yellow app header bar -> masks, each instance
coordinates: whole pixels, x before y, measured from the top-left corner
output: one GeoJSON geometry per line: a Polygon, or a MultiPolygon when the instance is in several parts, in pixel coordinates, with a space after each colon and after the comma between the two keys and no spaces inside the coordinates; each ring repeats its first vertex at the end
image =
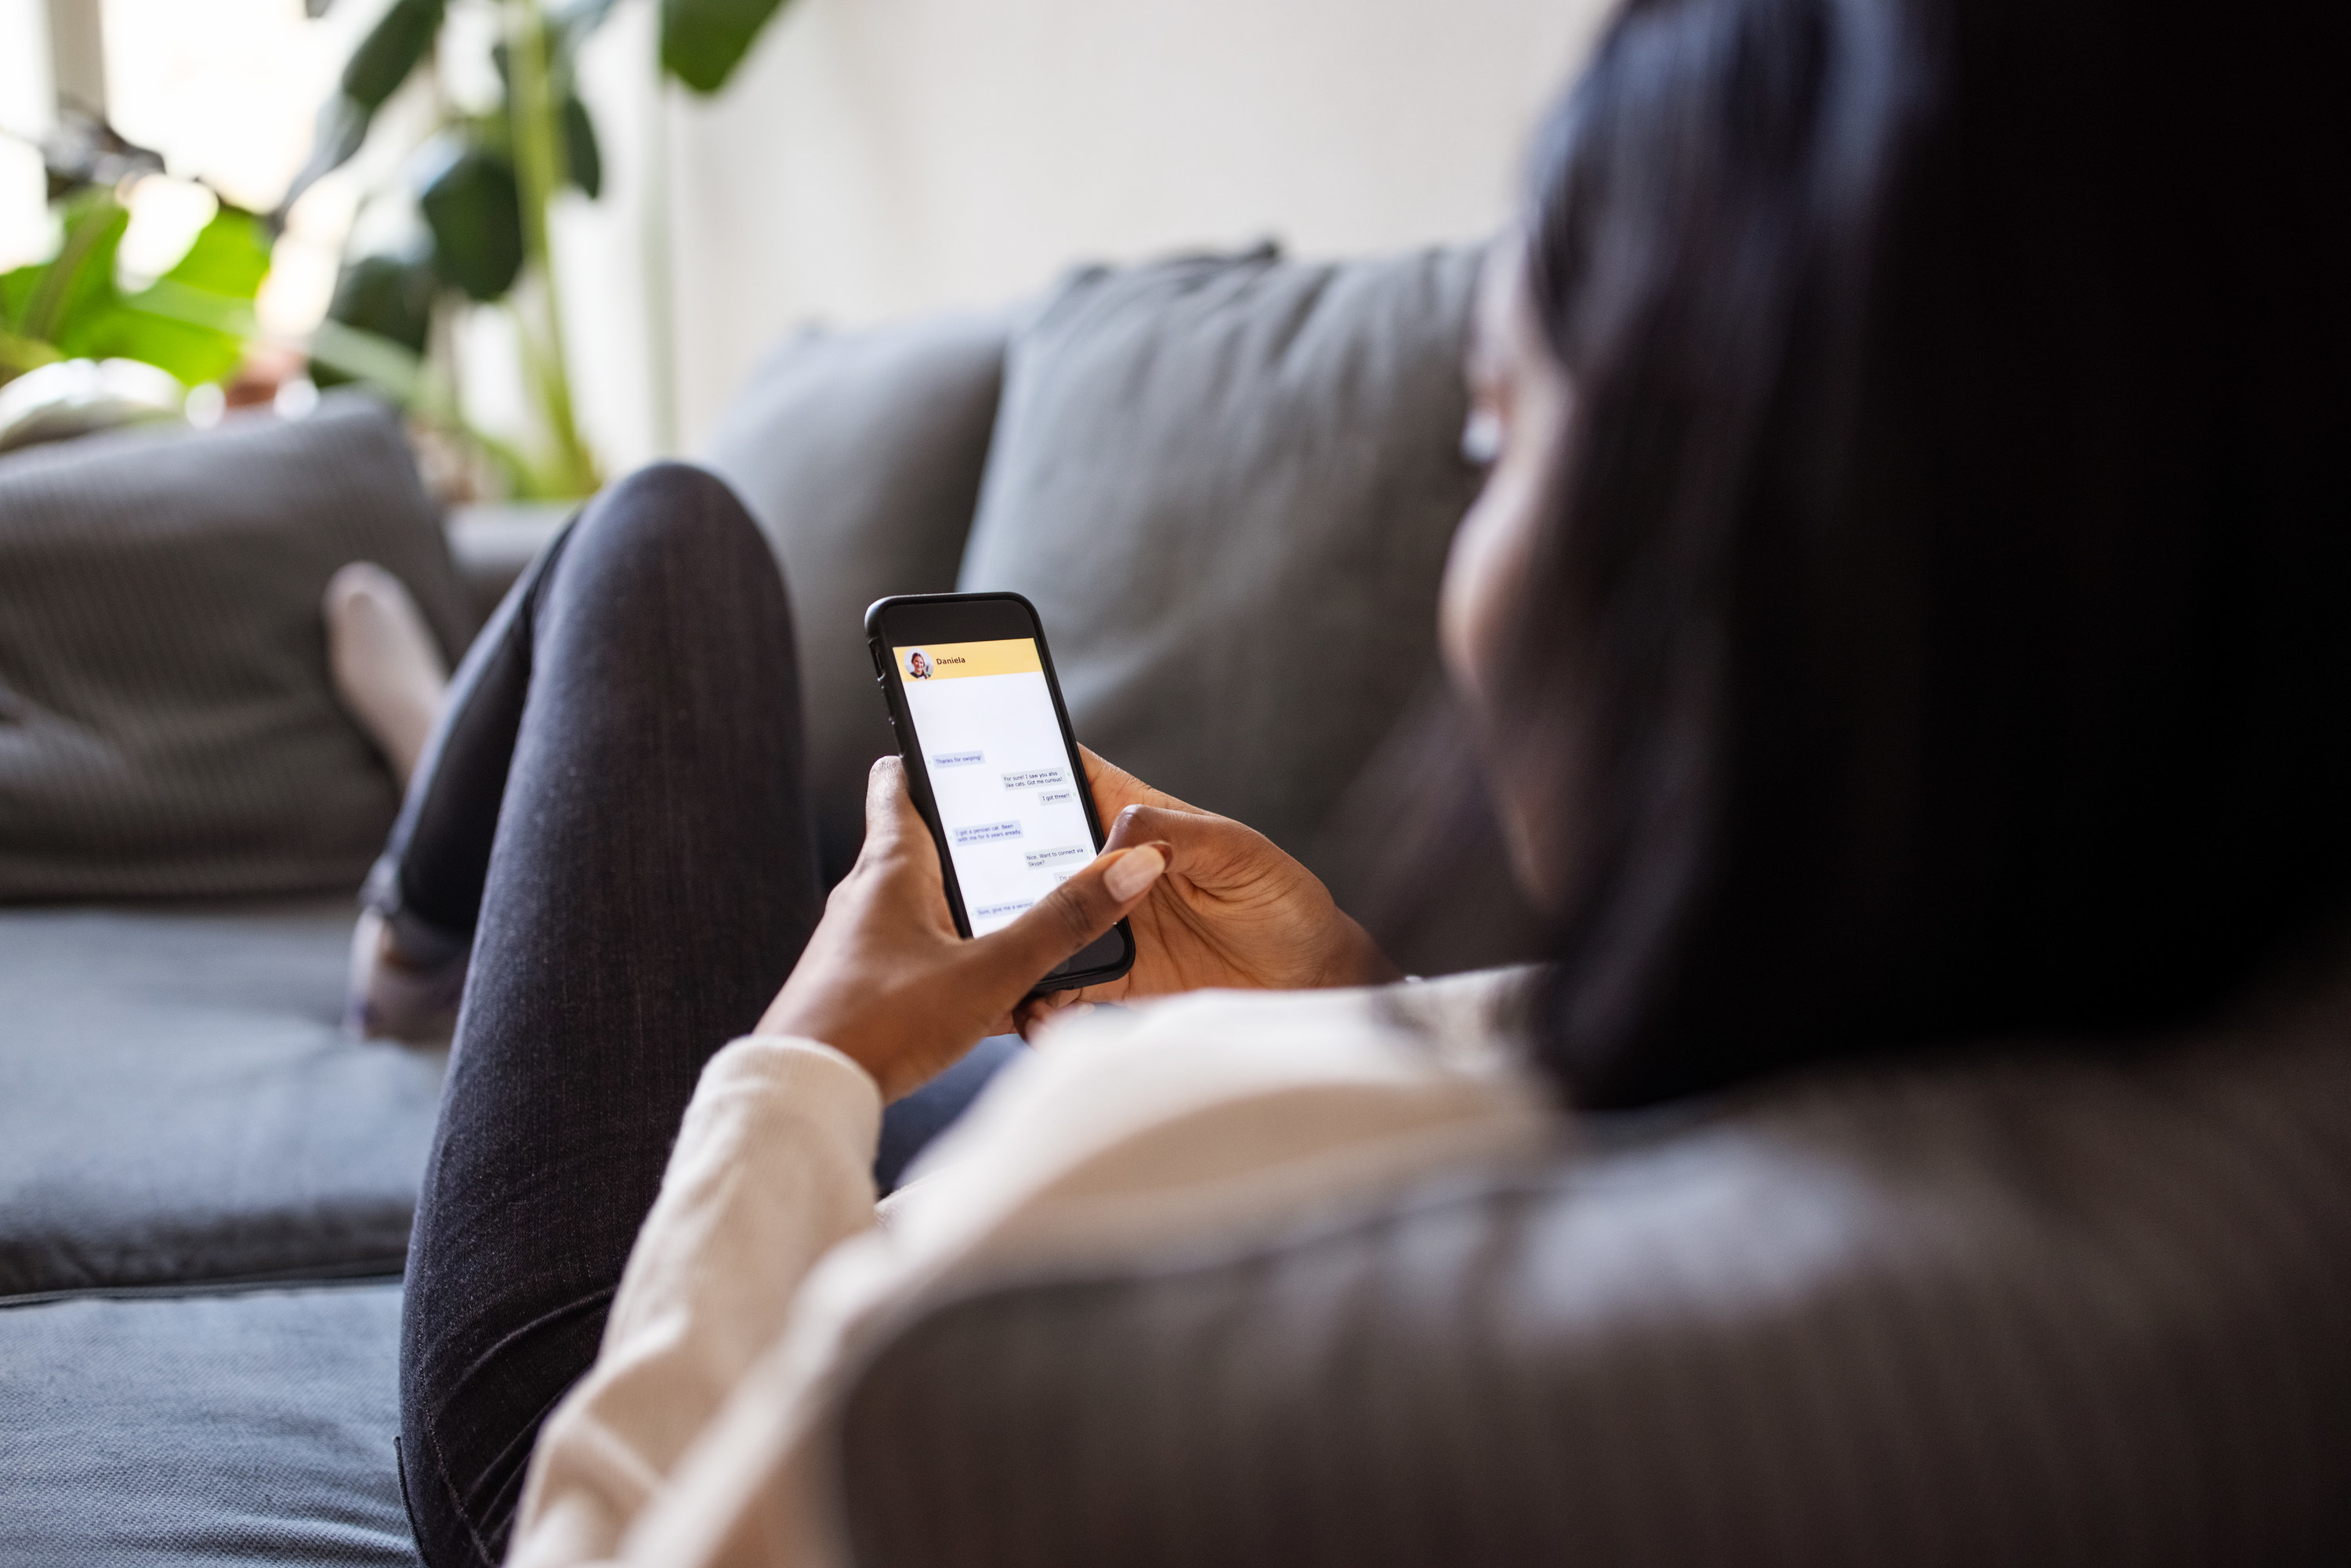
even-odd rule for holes
{"type": "Polygon", "coordinates": [[[1041,665],[1033,639],[1014,639],[954,643],[935,643],[893,647],[893,654],[899,674],[910,681],[958,678],[1041,672],[1041,665]]]}

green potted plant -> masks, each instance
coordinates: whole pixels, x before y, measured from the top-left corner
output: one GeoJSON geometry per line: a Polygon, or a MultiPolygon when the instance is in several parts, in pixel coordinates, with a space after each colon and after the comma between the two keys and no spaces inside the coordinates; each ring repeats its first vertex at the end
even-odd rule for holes
{"type": "Polygon", "coordinates": [[[87,118],[74,118],[42,149],[58,243],[49,257],[0,275],[0,395],[10,406],[0,429],[0,447],[133,417],[176,414],[184,390],[225,381],[238,369],[252,330],[252,303],[270,267],[271,235],[265,221],[222,201],[177,263],[152,281],[126,289],[119,274],[118,251],[131,219],[122,193],[136,180],[162,173],[162,160],[87,118]],[[146,375],[125,376],[122,367],[149,367],[146,375]]]}
{"type": "MultiPolygon", "coordinates": [[[[454,403],[446,367],[433,368],[437,320],[455,309],[501,303],[513,311],[525,384],[539,430],[528,451],[472,436],[519,498],[559,498],[590,494],[601,480],[594,455],[579,433],[561,329],[562,291],[549,239],[549,209],[566,183],[594,200],[601,192],[602,162],[593,119],[576,89],[579,48],[612,12],[614,0],[491,0],[499,22],[494,52],[501,99],[488,112],[468,113],[443,100],[433,133],[410,154],[404,172],[422,224],[398,246],[348,256],[312,354],[315,380],[366,380],[413,407],[431,402],[445,418],[454,403]]],[[[346,162],[366,143],[379,110],[413,76],[434,69],[447,34],[448,0],[396,0],[350,56],[335,95],[319,110],[314,152],[281,203],[278,217],[318,179],[346,162]]],[[[700,93],[718,91],[786,0],[661,0],[662,68],[700,93]]],[[[310,0],[315,16],[332,0],[310,0]]]]}

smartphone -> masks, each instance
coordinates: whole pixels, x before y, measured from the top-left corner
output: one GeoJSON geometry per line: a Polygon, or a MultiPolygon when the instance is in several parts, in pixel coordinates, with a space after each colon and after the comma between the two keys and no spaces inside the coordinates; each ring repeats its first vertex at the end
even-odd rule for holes
{"type": "MultiPolygon", "coordinates": [[[[914,800],[939,849],[948,902],[958,931],[968,939],[1004,927],[1101,852],[1104,838],[1038,615],[1030,602],[1015,592],[894,596],[877,601],[866,612],[867,639],[914,800]]],[[[1126,974],[1135,958],[1132,930],[1124,921],[1041,978],[1032,994],[1093,985],[1126,974]]]]}

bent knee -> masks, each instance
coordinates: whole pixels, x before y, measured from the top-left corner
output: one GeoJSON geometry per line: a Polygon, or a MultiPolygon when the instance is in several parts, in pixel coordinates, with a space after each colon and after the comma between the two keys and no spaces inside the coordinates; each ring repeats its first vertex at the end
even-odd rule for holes
{"type": "Polygon", "coordinates": [[[590,502],[580,522],[572,547],[618,558],[634,567],[663,566],[732,572],[761,563],[774,570],[773,555],[754,520],[728,486],[711,472],[684,462],[663,461],[644,466],[614,482],[590,502]]]}

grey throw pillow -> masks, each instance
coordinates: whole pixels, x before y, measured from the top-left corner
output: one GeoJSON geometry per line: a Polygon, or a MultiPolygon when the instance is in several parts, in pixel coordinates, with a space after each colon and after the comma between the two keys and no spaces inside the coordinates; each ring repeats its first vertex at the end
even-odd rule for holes
{"type": "Polygon", "coordinates": [[[1362,882],[1332,822],[1366,763],[1421,694],[1437,690],[1436,594],[1451,537],[1480,481],[1459,450],[1467,402],[1461,366],[1479,257],[1473,250],[1441,250],[1334,265],[1290,264],[1269,249],[1238,257],[1186,257],[1128,269],[1079,271],[1014,336],[982,502],[959,578],[964,590],[1017,590],[1040,608],[1080,740],[1156,786],[1259,828],[1343,890],[1362,882]]]}
{"type": "Polygon", "coordinates": [[[734,488],[767,534],[784,568],[799,653],[810,777],[820,854],[829,882],[844,873],[862,842],[863,785],[872,759],[895,750],[865,646],[862,619],[867,605],[886,594],[952,591],[973,514],[998,404],[1006,328],[998,316],[956,315],[852,333],[805,332],[783,343],[754,373],[708,440],[703,461],[734,488]]]}
{"type": "Polygon", "coordinates": [[[395,418],[377,404],[338,397],[304,421],[238,420],[210,434],[126,433],[31,450],[0,460],[0,901],[244,894],[356,885],[381,846],[399,800],[395,780],[331,693],[319,601],[329,576],[352,559],[376,560],[408,584],[452,655],[461,651],[466,618],[444,541],[395,418]]]}

